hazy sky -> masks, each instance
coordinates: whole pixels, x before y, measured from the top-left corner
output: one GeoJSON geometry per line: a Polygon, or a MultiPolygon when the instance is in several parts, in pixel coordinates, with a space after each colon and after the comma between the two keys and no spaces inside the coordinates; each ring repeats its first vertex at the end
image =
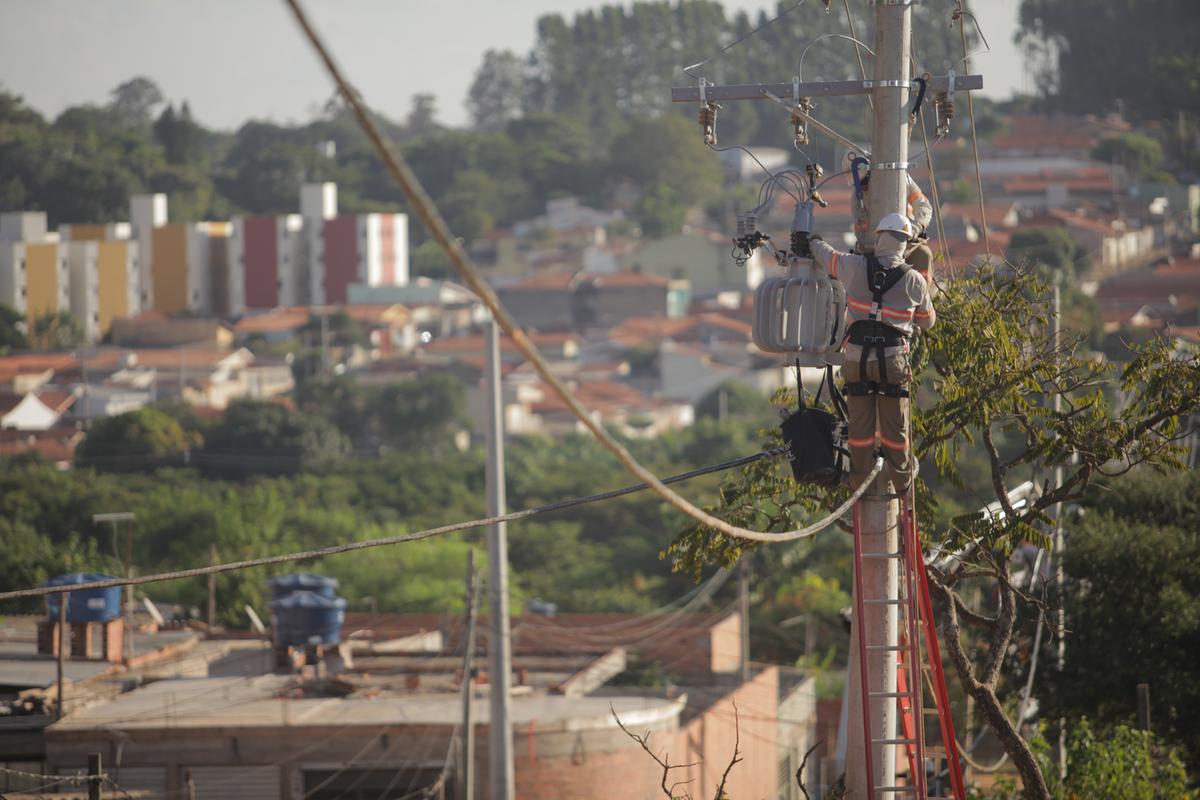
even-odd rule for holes
{"type": "MultiPolygon", "coordinates": [[[[51,117],[74,103],[104,102],[114,85],[141,73],[157,81],[170,101],[188,100],[197,119],[210,127],[233,129],[249,118],[299,122],[311,118],[333,91],[281,0],[0,0],[0,85],[25,97],[30,104],[51,117]]],[[[533,43],[537,16],[556,11],[566,15],[602,4],[599,0],[385,0],[309,0],[306,6],[346,72],[371,104],[393,118],[404,118],[414,93],[427,92],[437,95],[440,120],[456,125],[465,122],[464,97],[484,51],[490,47],[526,52],[533,43]]],[[[1012,39],[1018,0],[986,0],[973,4],[994,52],[977,58],[973,67],[985,75],[985,94],[1003,99],[1020,87],[1024,70],[1012,39]]],[[[726,7],[754,12],[774,4],[753,0],[726,0],[726,7]]],[[[941,24],[918,35],[949,35],[941,24]]],[[[808,7],[793,13],[815,13],[808,7]]]]}

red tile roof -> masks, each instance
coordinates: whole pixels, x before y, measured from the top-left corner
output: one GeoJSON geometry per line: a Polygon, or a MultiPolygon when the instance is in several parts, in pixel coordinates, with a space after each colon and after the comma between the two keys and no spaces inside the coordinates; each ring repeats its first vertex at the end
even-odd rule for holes
{"type": "Polygon", "coordinates": [[[591,274],[587,275],[587,279],[596,286],[602,288],[657,287],[665,287],[670,283],[670,279],[645,272],[630,271],[611,273],[591,274]]]}

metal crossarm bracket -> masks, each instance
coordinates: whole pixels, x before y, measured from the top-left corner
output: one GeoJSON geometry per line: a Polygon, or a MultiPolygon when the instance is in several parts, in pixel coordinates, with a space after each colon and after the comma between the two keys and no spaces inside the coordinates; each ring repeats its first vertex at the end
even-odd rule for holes
{"type": "Polygon", "coordinates": [[[912,167],[912,162],[903,161],[901,162],[878,162],[871,165],[872,170],[906,170],[912,167]]]}
{"type": "MultiPolygon", "coordinates": [[[[872,81],[853,80],[825,82],[732,84],[733,85],[706,84],[705,99],[719,102],[731,100],[763,100],[768,94],[780,97],[794,97],[798,91],[800,96],[815,97],[868,94],[876,85],[887,86],[894,83],[909,86],[909,81],[872,81]]],[[[927,91],[955,91],[978,90],[983,88],[983,76],[977,75],[956,75],[953,82],[946,76],[933,77],[928,82],[927,91]]],[[[697,103],[702,99],[699,87],[672,87],[671,94],[672,103],[697,103]]]]}

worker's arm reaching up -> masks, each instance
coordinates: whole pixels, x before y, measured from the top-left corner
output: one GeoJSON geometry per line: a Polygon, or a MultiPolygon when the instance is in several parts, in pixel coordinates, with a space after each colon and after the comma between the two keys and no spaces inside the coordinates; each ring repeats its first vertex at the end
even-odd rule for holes
{"type": "Polygon", "coordinates": [[[916,305],[913,317],[915,324],[923,330],[928,330],[933,327],[936,322],[936,311],[933,305],[928,283],[922,274],[914,271],[912,274],[916,279],[913,284],[918,296],[914,298],[916,305]]]}

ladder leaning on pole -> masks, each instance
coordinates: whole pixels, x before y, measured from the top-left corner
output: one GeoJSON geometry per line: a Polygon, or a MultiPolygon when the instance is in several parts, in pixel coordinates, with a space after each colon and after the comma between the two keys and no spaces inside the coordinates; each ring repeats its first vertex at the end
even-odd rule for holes
{"type": "Polygon", "coordinates": [[[897,560],[900,573],[900,598],[865,598],[860,590],[854,594],[864,732],[866,785],[871,787],[870,799],[904,796],[965,800],[965,789],[929,593],[924,560],[914,513],[903,498],[900,502],[900,525],[899,548],[896,552],[863,552],[860,531],[860,513],[857,504],[854,509],[854,563],[856,587],[863,586],[863,559],[897,560]],[[902,621],[897,645],[866,645],[866,606],[886,607],[896,605],[902,621]],[[877,739],[872,733],[870,703],[871,698],[896,699],[901,734],[895,738],[877,739]],[[885,758],[896,758],[896,747],[903,747],[908,765],[907,780],[885,787],[874,782],[878,766],[872,763],[875,745],[881,745],[885,758]],[[872,692],[870,688],[873,662],[877,673],[887,668],[889,652],[897,653],[896,691],[872,692]],[[940,742],[929,745],[926,735],[925,715],[937,718],[940,742]],[[931,702],[926,709],[926,689],[931,702]]]}

